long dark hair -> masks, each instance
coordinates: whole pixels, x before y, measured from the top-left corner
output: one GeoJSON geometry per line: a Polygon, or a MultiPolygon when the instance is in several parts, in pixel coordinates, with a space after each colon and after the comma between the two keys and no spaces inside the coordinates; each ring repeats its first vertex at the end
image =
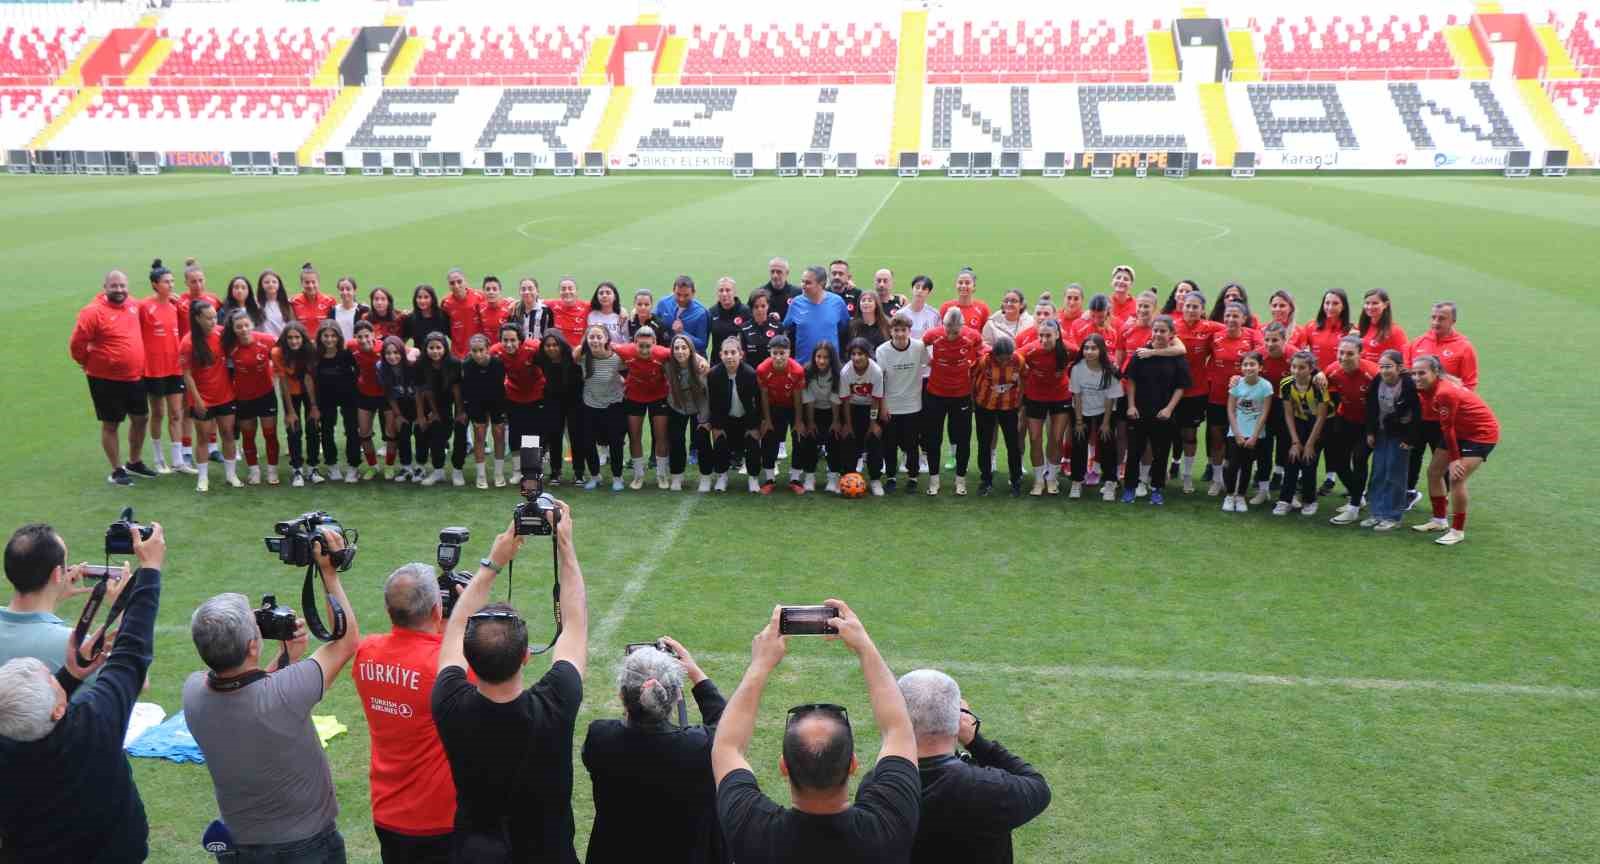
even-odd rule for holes
{"type": "MultiPolygon", "coordinates": [[[[388,322],[398,320],[400,314],[396,308],[393,293],[380,286],[376,286],[369,292],[367,317],[371,320],[388,322]],[[388,314],[380,316],[377,312],[374,299],[380,292],[388,299],[388,314]]],[[[350,280],[353,286],[355,280],[350,280]]]]}
{"type": "Polygon", "coordinates": [[[1164,304],[1159,311],[1162,314],[1172,315],[1178,311],[1178,288],[1187,284],[1192,292],[1198,292],[1198,285],[1194,280],[1188,279],[1182,279],[1175,283],[1168,296],[1164,304]]]}
{"type": "Polygon", "coordinates": [[[269,268],[262,271],[257,277],[255,295],[258,306],[264,311],[268,301],[263,285],[265,278],[270,276],[277,280],[278,288],[275,300],[284,321],[288,322],[294,319],[293,309],[289,301],[286,287],[281,277],[276,272],[269,268]]]}
{"type": "Polygon", "coordinates": [[[804,366],[805,378],[807,385],[824,373],[817,369],[815,365],[815,358],[818,352],[826,353],[828,360],[828,368],[827,373],[831,382],[830,391],[837,392],[839,380],[839,360],[837,352],[830,341],[821,341],[814,348],[811,356],[804,366]]]}
{"type": "Polygon", "coordinates": [[[589,307],[591,311],[603,312],[600,299],[600,289],[609,288],[613,296],[611,313],[621,315],[620,302],[620,294],[615,284],[609,281],[601,281],[596,287],[592,295],[589,307]]]}
{"type": "Polygon", "coordinates": [[[1111,361],[1105,340],[1100,333],[1091,333],[1084,340],[1080,348],[1080,362],[1083,362],[1085,355],[1082,349],[1092,344],[1098,348],[1098,361],[1100,365],[1102,376],[1100,384],[1101,389],[1108,388],[1113,380],[1120,377],[1116,368],[1116,364],[1111,361]]]}
{"type": "Polygon", "coordinates": [[[209,333],[202,335],[200,329],[201,319],[206,308],[213,308],[208,300],[201,299],[189,301],[189,314],[191,341],[191,355],[192,365],[198,368],[207,367],[216,361],[209,346],[209,333]]]}
{"type": "Polygon", "coordinates": [[[679,404],[688,406],[698,404],[706,395],[706,382],[698,375],[696,367],[698,356],[694,349],[693,342],[685,335],[680,333],[673,336],[668,347],[673,350],[680,340],[688,343],[690,350],[690,358],[687,370],[679,368],[675,353],[665,361],[663,365],[670,391],[679,404]],[[689,371],[689,382],[686,386],[680,383],[683,371],[689,371]]]}
{"type": "Polygon", "coordinates": [[[1347,293],[1341,288],[1333,288],[1325,291],[1319,304],[1315,320],[1318,329],[1324,328],[1327,318],[1325,304],[1327,296],[1333,295],[1339,298],[1343,304],[1339,323],[1341,332],[1348,331],[1350,322],[1350,305],[1347,293]]]}
{"type": "Polygon", "coordinates": [[[1377,337],[1381,340],[1389,339],[1392,322],[1392,304],[1386,290],[1382,288],[1371,288],[1363,294],[1364,299],[1376,296],[1384,302],[1385,306],[1384,311],[1379,319],[1375,322],[1371,321],[1364,308],[1358,322],[1359,332],[1364,337],[1372,326],[1377,326],[1377,337]]]}
{"type": "Polygon", "coordinates": [[[542,334],[540,342],[540,349],[537,354],[538,359],[541,365],[545,370],[548,378],[551,370],[559,370],[563,372],[568,372],[576,366],[570,347],[562,333],[556,329],[549,329],[542,334]],[[560,360],[550,361],[546,350],[551,342],[555,342],[559,347],[560,360]]]}
{"type": "Polygon", "coordinates": [[[1249,313],[1249,303],[1248,296],[1243,286],[1236,282],[1226,283],[1214,303],[1210,313],[1209,319],[1221,323],[1227,306],[1231,302],[1236,302],[1246,309],[1246,323],[1248,323],[1249,313]],[[1236,289],[1239,299],[1235,301],[1226,300],[1230,289],[1236,289]]]}
{"type": "Polygon", "coordinates": [[[442,318],[444,313],[435,289],[429,283],[421,283],[416,286],[413,293],[411,315],[417,318],[442,318]],[[419,312],[417,305],[417,299],[425,293],[431,300],[429,313],[424,315],[419,312]]]}
{"type": "Polygon", "coordinates": [[[246,320],[251,320],[247,312],[242,309],[236,308],[227,312],[220,339],[223,352],[225,356],[231,356],[232,352],[239,347],[239,341],[234,329],[235,322],[242,317],[246,320]]]}
{"type": "MultiPolygon", "coordinates": [[[[277,343],[285,367],[290,375],[296,377],[303,376],[312,368],[316,355],[310,336],[304,325],[290,316],[278,338],[277,343]],[[289,348],[286,337],[293,332],[301,336],[301,346],[299,350],[289,348]]],[[[335,323],[333,329],[338,330],[335,323]]],[[[319,324],[319,332],[323,328],[319,324]]]]}
{"type": "Polygon", "coordinates": [[[1053,318],[1049,318],[1035,325],[1040,334],[1047,328],[1054,330],[1056,337],[1053,353],[1056,372],[1060,373],[1068,369],[1071,358],[1070,353],[1065,344],[1063,329],[1059,321],[1053,318]]]}
{"type": "Polygon", "coordinates": [[[346,341],[337,322],[331,319],[323,319],[318,326],[314,343],[315,355],[319,360],[326,357],[323,336],[325,332],[332,332],[336,338],[333,357],[337,357],[340,352],[344,350],[346,341]]]}
{"type": "Polygon", "coordinates": [[[250,279],[242,275],[236,275],[229,280],[223,300],[223,306],[220,317],[229,318],[235,310],[241,311],[248,316],[254,325],[260,325],[263,321],[263,315],[253,293],[250,279]],[[246,296],[243,304],[237,303],[233,297],[234,286],[242,281],[246,296]]]}

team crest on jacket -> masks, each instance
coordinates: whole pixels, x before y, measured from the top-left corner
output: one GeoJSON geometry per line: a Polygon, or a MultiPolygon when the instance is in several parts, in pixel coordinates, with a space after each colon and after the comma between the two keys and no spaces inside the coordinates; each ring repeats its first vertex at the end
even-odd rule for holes
{"type": "Polygon", "coordinates": [[[742,316],[734,316],[733,323],[737,326],[742,326],[743,322],[742,316]]]}

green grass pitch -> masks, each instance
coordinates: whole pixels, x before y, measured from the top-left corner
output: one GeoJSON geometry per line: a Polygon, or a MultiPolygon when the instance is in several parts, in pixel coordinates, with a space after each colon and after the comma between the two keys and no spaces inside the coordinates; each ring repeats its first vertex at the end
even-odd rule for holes
{"type": "MultiPolygon", "coordinates": [[[[570,180],[292,178],[287,180],[182,175],[157,178],[8,178],[0,182],[5,307],[14,332],[0,349],[8,427],[0,454],[0,526],[46,518],[64,531],[74,561],[98,556],[102,528],[125,503],[166,524],[171,548],[149,699],[177,711],[182,678],[200,666],[185,629],[198,600],[223,590],[296,596],[299,575],[266,556],[259,542],[276,519],[321,506],[363,531],[359,562],[345,580],[366,631],[384,629],[380,579],[399,562],[431,559],[438,527],[470,525],[475,557],[510,514],[511,492],[380,486],[215,490],[201,498],[180,478],[109,488],[84,382],[65,351],[73,317],[110,267],[124,268],[140,297],[149,260],[199,256],[217,293],[231,275],[317,263],[328,291],[341,273],[406,294],[419,280],[440,284],[448,266],[553,284],[560,275],[661,290],[687,272],[708,290],[723,273],[753,289],[776,253],[800,266],[845,256],[863,285],[877,266],[892,266],[902,291],[915,273],[931,273],[944,300],[959,266],[973,265],[984,299],[1016,286],[1030,296],[1075,280],[1102,291],[1114,263],[1135,265],[1140,289],[1194,277],[1207,293],[1235,278],[1259,298],[1282,286],[1310,310],[1325,287],[1387,287],[1407,333],[1421,333],[1431,301],[1453,298],[1482,359],[1482,391],[1503,422],[1503,443],[1475,481],[1468,542],[1445,550],[1406,530],[1385,536],[1298,518],[1222,515],[1214,498],[1176,494],[1165,509],[1062,500],[904,497],[880,500],[570,491],[593,619],[592,662],[578,736],[590,720],[620,713],[611,678],[622,644],[669,633],[688,644],[727,693],[746,667],[749,640],[776,602],[815,602],[836,594],[857,608],[896,673],[927,664],[952,670],[990,733],[1042,769],[1055,791],[1049,811],[1016,834],[1021,861],[1592,861],[1600,859],[1600,673],[1594,374],[1587,344],[1600,326],[1593,262],[1600,223],[1600,179],[1321,177],[989,181],[639,177],[570,180]]],[[[768,792],[787,801],[776,769],[783,709],[800,701],[831,700],[870,718],[860,677],[841,646],[796,638],[765,699],[751,757],[768,792]]],[[[198,836],[216,809],[205,769],[135,759],[155,862],[203,861],[198,836]]],[[[321,706],[351,728],[329,748],[353,862],[377,860],[367,798],[367,727],[347,678],[321,706]]],[[[516,570],[516,596],[537,639],[545,630],[548,551],[533,544],[516,570]]],[[[580,848],[589,834],[592,796],[580,765],[574,795],[580,848]]],[[[858,756],[869,762],[878,747],[870,722],[859,723],[858,756]]]]}

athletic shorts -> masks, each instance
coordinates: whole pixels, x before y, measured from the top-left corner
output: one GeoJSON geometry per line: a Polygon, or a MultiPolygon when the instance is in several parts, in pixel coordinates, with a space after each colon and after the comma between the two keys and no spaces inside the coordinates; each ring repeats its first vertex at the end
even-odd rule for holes
{"type": "Polygon", "coordinates": [[[1217,426],[1225,428],[1229,425],[1228,412],[1226,404],[1207,403],[1206,410],[1206,421],[1209,426],[1217,426]]]}
{"type": "Polygon", "coordinates": [[[1070,413],[1071,405],[1069,400],[1055,401],[1039,401],[1024,397],[1022,401],[1025,415],[1028,419],[1037,420],[1042,420],[1049,416],[1053,416],[1070,413]]]}
{"type": "Polygon", "coordinates": [[[104,423],[122,423],[128,416],[143,417],[148,415],[148,405],[142,381],[118,381],[87,376],[88,385],[97,419],[104,423]]]}
{"type": "Polygon", "coordinates": [[[229,402],[219,405],[213,405],[207,410],[203,412],[192,406],[190,407],[189,412],[191,419],[198,421],[213,421],[222,417],[233,416],[237,413],[238,407],[236,402],[229,402]]]}
{"type": "Polygon", "coordinates": [[[1484,443],[1465,440],[1459,440],[1459,447],[1463,458],[1474,457],[1487,461],[1490,454],[1496,447],[1496,443],[1484,443]]]}
{"type": "Polygon", "coordinates": [[[1439,421],[1421,421],[1421,434],[1424,443],[1433,449],[1440,449],[1443,445],[1443,440],[1441,427],[1439,421]]]}
{"type": "Polygon", "coordinates": [[[1208,397],[1203,394],[1194,396],[1181,398],[1173,414],[1174,423],[1181,429],[1194,429],[1199,427],[1206,419],[1208,404],[1208,397]]]}
{"type": "Polygon", "coordinates": [[[647,414],[652,418],[669,416],[670,409],[665,399],[649,402],[636,402],[632,400],[625,399],[623,403],[625,414],[631,417],[641,417],[647,414]]]}
{"type": "Polygon", "coordinates": [[[164,377],[143,379],[143,385],[148,396],[156,397],[166,396],[184,393],[186,389],[183,376],[168,376],[164,377]]]}
{"type": "Polygon", "coordinates": [[[278,413],[278,403],[275,394],[270,393],[255,399],[236,401],[237,415],[240,420],[252,420],[262,418],[275,418],[278,413]]]}
{"type": "Polygon", "coordinates": [[[484,400],[480,401],[466,400],[465,405],[465,411],[470,421],[476,424],[488,424],[503,425],[508,421],[504,403],[499,400],[484,400]]]}
{"type": "Polygon", "coordinates": [[[382,396],[369,396],[358,392],[356,396],[356,402],[358,409],[373,412],[382,412],[388,410],[388,400],[382,396]]]}

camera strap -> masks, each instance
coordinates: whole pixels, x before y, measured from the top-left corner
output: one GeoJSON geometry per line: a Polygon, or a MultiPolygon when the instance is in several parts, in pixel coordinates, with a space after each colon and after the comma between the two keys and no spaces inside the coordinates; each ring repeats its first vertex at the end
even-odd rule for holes
{"type": "Polygon", "coordinates": [[[301,597],[307,627],[313,635],[323,642],[336,641],[345,635],[347,628],[345,612],[338,600],[331,594],[326,595],[334,626],[331,632],[324,627],[316,601],[314,582],[317,576],[317,566],[313,564],[306,568],[301,597]]]}
{"type": "MultiPolygon", "coordinates": [[[[102,604],[109,585],[109,579],[103,579],[97,583],[84,606],[75,628],[73,641],[77,646],[77,659],[80,665],[88,666],[104,647],[108,630],[112,622],[119,618],[131,600],[133,585],[126,586],[114,602],[106,618],[106,624],[95,641],[88,657],[84,656],[81,650],[82,642],[102,604]]],[[[131,580],[137,579],[137,570],[127,578],[131,580]]]]}
{"type": "MultiPolygon", "coordinates": [[[[548,643],[537,647],[530,647],[530,655],[537,655],[542,654],[551,650],[563,631],[563,619],[560,600],[560,578],[559,553],[552,537],[552,553],[554,578],[551,591],[552,595],[552,606],[555,631],[548,643]]],[[[511,602],[512,577],[514,573],[514,562],[512,562],[507,578],[508,587],[507,604],[511,602]]]]}
{"type": "Polygon", "coordinates": [[[268,677],[268,672],[256,669],[237,676],[225,678],[217,675],[214,671],[207,673],[207,686],[212,690],[218,692],[234,692],[268,677]]]}

